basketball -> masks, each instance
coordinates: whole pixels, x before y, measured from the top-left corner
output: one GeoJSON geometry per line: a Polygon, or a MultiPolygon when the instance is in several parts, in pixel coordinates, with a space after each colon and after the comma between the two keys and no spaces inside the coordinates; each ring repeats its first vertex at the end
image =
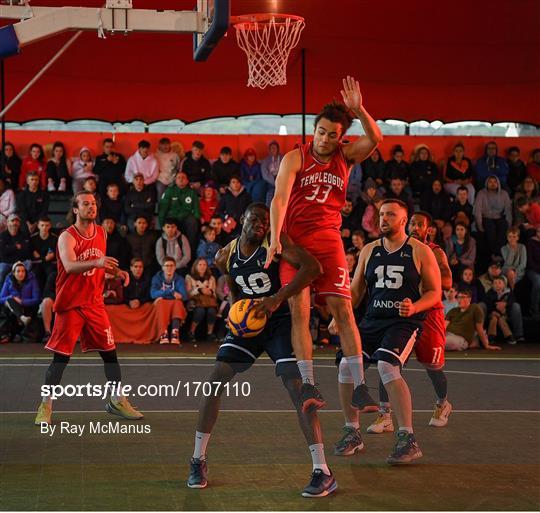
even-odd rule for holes
{"type": "Polygon", "coordinates": [[[254,314],[253,308],[256,304],[254,300],[250,299],[243,299],[233,304],[230,310],[228,323],[231,331],[235,336],[246,338],[254,337],[260,333],[265,327],[267,320],[266,316],[258,318],[254,314]]]}

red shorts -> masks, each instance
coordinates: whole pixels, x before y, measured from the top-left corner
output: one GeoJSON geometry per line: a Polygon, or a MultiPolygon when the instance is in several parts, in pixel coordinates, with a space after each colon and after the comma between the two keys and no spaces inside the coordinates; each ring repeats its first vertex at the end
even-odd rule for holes
{"type": "MultiPolygon", "coordinates": [[[[350,282],[347,262],[340,233],[336,231],[322,231],[320,232],[313,232],[304,237],[291,237],[294,243],[304,248],[319,261],[323,269],[323,274],[311,283],[311,287],[315,294],[318,303],[325,304],[325,296],[332,295],[351,299],[350,282]]],[[[280,268],[280,278],[283,286],[290,283],[297,271],[293,266],[281,259],[280,268]]]]}
{"type": "Polygon", "coordinates": [[[50,350],[64,355],[71,356],[73,352],[76,342],[80,338],[82,352],[93,351],[110,351],[116,348],[114,341],[112,329],[104,305],[94,305],[92,306],[75,308],[65,311],[56,313],[53,330],[50,338],[45,347],[50,350]]]}
{"type": "Polygon", "coordinates": [[[444,366],[445,358],[444,353],[446,338],[446,331],[444,315],[444,311],[442,308],[428,310],[426,318],[423,322],[423,328],[420,337],[415,346],[415,351],[417,359],[422,364],[431,366],[440,367],[444,366]]]}

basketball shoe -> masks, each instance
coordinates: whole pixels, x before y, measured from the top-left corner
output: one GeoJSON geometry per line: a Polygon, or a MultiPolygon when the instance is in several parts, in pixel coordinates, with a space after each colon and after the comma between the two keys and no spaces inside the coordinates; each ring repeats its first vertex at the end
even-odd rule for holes
{"type": "Polygon", "coordinates": [[[392,464],[399,464],[411,462],[423,456],[423,455],[413,434],[406,431],[398,431],[397,436],[397,440],[392,453],[387,457],[387,463],[392,464]]]}
{"type": "Polygon", "coordinates": [[[122,396],[117,400],[110,399],[106,406],[106,411],[114,415],[117,415],[126,419],[131,420],[138,420],[143,418],[144,416],[141,412],[137,411],[130,403],[126,397],[122,396]]]}
{"type": "Polygon", "coordinates": [[[315,469],[312,474],[310,483],[305,487],[302,493],[302,497],[311,498],[324,497],[334,492],[337,488],[337,483],[332,473],[330,475],[326,475],[321,469],[315,469]]]}
{"type": "Polygon", "coordinates": [[[356,451],[360,451],[364,448],[364,444],[361,435],[360,430],[346,425],[343,429],[344,433],[342,439],[335,443],[334,455],[346,456],[353,455],[356,451]]]}
{"type": "Polygon", "coordinates": [[[52,423],[51,419],[52,415],[52,406],[47,402],[41,402],[38,408],[37,414],[35,418],[35,425],[40,425],[43,423],[50,424],[52,423]]]}
{"type": "Polygon", "coordinates": [[[436,404],[434,409],[433,414],[429,422],[429,426],[436,427],[442,427],[446,426],[448,422],[449,416],[452,410],[452,405],[447,401],[442,405],[436,404]]]}
{"type": "Polygon", "coordinates": [[[191,488],[205,488],[208,484],[207,478],[208,470],[207,463],[207,459],[201,459],[192,457],[190,461],[190,474],[187,482],[187,486],[191,488]]]}
{"type": "Polygon", "coordinates": [[[367,428],[367,432],[371,434],[380,434],[384,432],[394,432],[394,427],[391,412],[379,411],[377,417],[373,423],[367,428]]]}

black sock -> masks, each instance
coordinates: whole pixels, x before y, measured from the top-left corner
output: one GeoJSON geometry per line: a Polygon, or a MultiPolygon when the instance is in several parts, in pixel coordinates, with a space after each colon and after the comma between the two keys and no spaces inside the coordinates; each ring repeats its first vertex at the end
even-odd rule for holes
{"type": "Polygon", "coordinates": [[[108,381],[117,383],[121,382],[121,371],[120,366],[118,362],[117,355],[115,350],[111,351],[100,351],[99,353],[102,358],[104,363],[104,367],[105,375],[108,381]]]}
{"type": "Polygon", "coordinates": [[[50,365],[46,372],[45,379],[45,385],[59,385],[61,381],[63,373],[71,357],[56,353],[54,354],[53,360],[50,365]]]}
{"type": "Polygon", "coordinates": [[[443,370],[431,370],[427,369],[427,373],[432,382],[434,388],[438,398],[438,402],[442,403],[446,400],[447,394],[447,379],[445,374],[443,370]]]}
{"type": "Polygon", "coordinates": [[[178,318],[173,318],[171,324],[172,329],[175,330],[179,330],[181,325],[181,320],[178,318]]]}

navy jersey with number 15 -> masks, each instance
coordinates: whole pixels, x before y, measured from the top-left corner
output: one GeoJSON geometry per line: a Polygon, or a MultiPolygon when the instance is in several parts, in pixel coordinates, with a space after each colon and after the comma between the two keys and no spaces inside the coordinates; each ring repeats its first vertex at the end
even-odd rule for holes
{"type": "MultiPolygon", "coordinates": [[[[391,252],[385,249],[383,237],[374,245],[365,267],[365,278],[367,285],[368,300],[366,318],[371,319],[387,319],[396,318],[403,319],[399,314],[399,304],[403,299],[408,298],[414,303],[421,297],[420,289],[421,283],[421,278],[413,256],[413,249],[409,236],[400,248],[391,252]]],[[[425,311],[413,315],[407,319],[421,320],[425,318],[425,311]]]]}

